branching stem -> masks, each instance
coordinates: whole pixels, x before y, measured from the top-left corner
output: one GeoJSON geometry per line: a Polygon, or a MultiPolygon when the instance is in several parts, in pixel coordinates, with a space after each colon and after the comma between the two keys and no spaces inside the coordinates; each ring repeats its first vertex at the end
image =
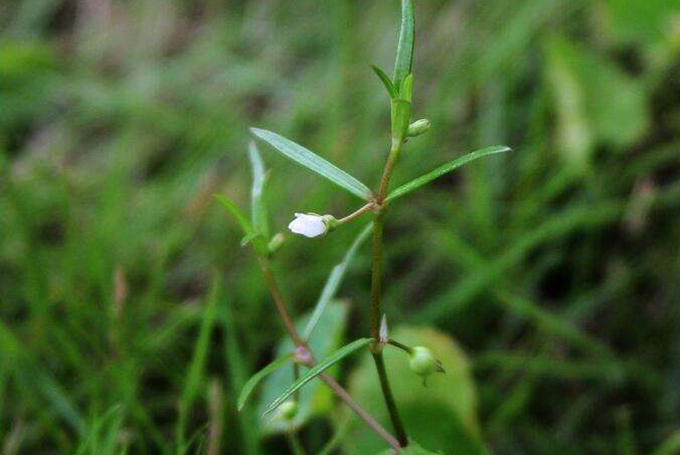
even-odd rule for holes
{"type": "MultiPolygon", "coordinates": [[[[285,326],[288,335],[296,346],[310,355],[311,359],[309,366],[313,365],[315,361],[311,350],[297,332],[282,297],[275,277],[271,268],[271,264],[267,258],[258,256],[258,259],[272,298],[276,308],[285,326]]],[[[318,377],[329,386],[338,397],[342,400],[379,436],[391,447],[398,453],[400,453],[400,442],[396,439],[350,396],[345,389],[330,376],[325,373],[321,373],[318,377]]]]}

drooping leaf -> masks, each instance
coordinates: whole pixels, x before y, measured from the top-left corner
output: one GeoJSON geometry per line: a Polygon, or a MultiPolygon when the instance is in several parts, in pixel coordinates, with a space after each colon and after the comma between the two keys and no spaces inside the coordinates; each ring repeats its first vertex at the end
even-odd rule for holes
{"type": "Polygon", "coordinates": [[[265,413],[269,413],[275,409],[296,391],[327,369],[344,358],[371,343],[372,338],[362,338],[352,342],[337,350],[305,372],[292,384],[275,400],[270,404],[265,413]]]}
{"type": "Polygon", "coordinates": [[[396,87],[401,87],[402,82],[411,72],[413,51],[414,47],[414,33],[415,27],[413,6],[411,0],[402,0],[401,5],[401,26],[398,43],[393,82],[396,87]]]}
{"type": "MultiPolygon", "coordinates": [[[[314,381],[308,384],[297,392],[298,408],[298,413],[292,421],[285,421],[269,415],[262,417],[269,404],[279,396],[294,381],[293,368],[285,367],[277,370],[264,379],[259,387],[260,391],[257,398],[256,413],[260,416],[258,425],[260,432],[264,435],[289,432],[291,428],[300,428],[314,416],[325,415],[333,409],[334,404],[333,395],[330,389],[321,381],[314,381]]],[[[337,301],[331,301],[327,306],[309,339],[308,344],[318,360],[324,358],[343,344],[343,334],[346,328],[348,313],[348,305],[337,301]]],[[[282,357],[292,352],[295,348],[292,342],[286,337],[282,335],[282,341],[278,344],[274,356],[282,357]]],[[[311,311],[301,317],[295,324],[297,330],[301,333],[311,317],[311,311]]],[[[330,375],[334,375],[337,367],[333,367],[325,372],[330,375]]],[[[246,407],[243,412],[249,411],[246,407]]]]}
{"type": "Polygon", "coordinates": [[[380,68],[375,65],[371,65],[371,67],[375,73],[381,81],[389,94],[391,99],[399,98],[398,97],[397,89],[389,78],[380,68]]]}
{"type": "Polygon", "coordinates": [[[372,196],[371,190],[365,185],[349,174],[307,149],[275,133],[266,130],[255,128],[251,128],[251,132],[257,137],[264,141],[289,158],[322,176],[355,195],[365,200],[370,200],[372,196]]]}
{"type": "Polygon", "coordinates": [[[255,230],[263,235],[264,239],[269,239],[269,229],[266,204],[264,198],[264,188],[266,180],[266,174],[262,158],[258,148],[255,142],[251,141],[249,145],[249,156],[253,173],[253,178],[251,194],[251,216],[252,224],[255,230]]]}
{"type": "Polygon", "coordinates": [[[419,188],[449,172],[450,172],[466,164],[483,156],[511,151],[510,147],[502,146],[492,146],[469,153],[441,166],[430,172],[391,191],[385,201],[393,200],[419,188]]]}
{"type": "MultiPolygon", "coordinates": [[[[387,371],[402,420],[410,438],[434,453],[438,451],[448,454],[483,455],[487,453],[481,438],[476,413],[476,391],[467,358],[456,342],[447,334],[428,327],[399,326],[390,330],[390,337],[411,346],[423,345],[429,348],[442,363],[446,373],[431,375],[427,380],[427,386],[423,386],[421,377],[410,371],[408,357],[400,349],[385,349],[383,353],[387,371]]],[[[359,364],[358,368],[351,373],[348,386],[351,396],[368,409],[379,422],[389,428],[390,418],[384,404],[372,359],[367,355],[359,364]]],[[[343,441],[344,452],[359,455],[371,455],[384,451],[384,442],[363,425],[354,420],[349,433],[343,441]]]]}
{"type": "Polygon", "coordinates": [[[239,395],[237,403],[237,409],[241,411],[247,400],[256,387],[265,377],[292,360],[292,355],[289,355],[276,359],[249,378],[249,379],[243,387],[239,395]]]}
{"type": "Polygon", "coordinates": [[[328,303],[335,295],[343,277],[346,269],[359,247],[367,237],[372,230],[373,224],[371,223],[359,234],[350,247],[341,262],[333,268],[325,284],[321,294],[316,304],[311,317],[303,333],[303,339],[307,340],[309,338],[321,317],[328,303]]]}

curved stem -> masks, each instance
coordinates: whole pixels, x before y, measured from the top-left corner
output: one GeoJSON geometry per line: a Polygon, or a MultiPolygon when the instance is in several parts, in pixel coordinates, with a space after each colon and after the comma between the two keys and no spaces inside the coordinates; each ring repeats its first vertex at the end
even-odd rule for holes
{"type": "Polygon", "coordinates": [[[409,355],[413,353],[413,349],[410,347],[404,344],[392,339],[388,339],[387,343],[396,347],[404,351],[409,355]]]}
{"type": "Polygon", "coordinates": [[[375,205],[374,202],[369,202],[369,203],[363,206],[354,212],[338,220],[337,219],[338,224],[343,224],[352,220],[358,217],[367,211],[372,209],[375,205]]]}

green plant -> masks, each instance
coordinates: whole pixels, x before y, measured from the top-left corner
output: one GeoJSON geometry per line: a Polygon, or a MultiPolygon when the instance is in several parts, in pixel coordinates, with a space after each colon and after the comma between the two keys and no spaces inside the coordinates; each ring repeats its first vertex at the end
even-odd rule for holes
{"type": "MultiPolygon", "coordinates": [[[[420,346],[412,348],[389,338],[386,319],[381,302],[383,286],[382,269],[384,244],[383,235],[386,214],[396,199],[469,162],[483,156],[510,151],[509,147],[495,146],[470,153],[443,165],[426,174],[390,191],[390,180],[406,143],[412,138],[426,133],[430,126],[430,120],[422,119],[412,122],[413,80],[412,66],[415,30],[412,0],[402,0],[401,23],[393,78],[391,80],[378,66],[371,66],[389,94],[391,118],[391,135],[390,148],[377,191],[373,192],[356,178],[300,145],[275,133],[257,128],[250,128],[253,135],[290,159],[318,174],[365,201],[363,206],[339,220],[330,215],[296,213],[288,228],[293,232],[311,238],[324,236],[330,232],[371,212],[373,220],[351,247],[347,259],[333,270],[320,299],[302,334],[298,331],[283,299],[270,263],[272,256],[281,244],[281,234],[271,237],[266,216],[267,211],[263,197],[266,173],[257,146],[251,142],[250,151],[253,174],[251,221],[236,206],[222,196],[217,196],[226,209],[232,213],[244,232],[243,245],[251,244],[259,262],[276,308],[290,338],[295,346],[295,350],[276,360],[252,377],[243,389],[239,402],[240,409],[259,381],[269,373],[290,362],[293,366],[295,381],[268,406],[265,413],[269,413],[282,405],[287,420],[293,420],[297,413],[296,395],[302,386],[315,378],[321,379],[377,434],[397,453],[411,446],[390,383],[382,352],[386,345],[393,345],[409,353],[411,370],[424,378],[432,373],[445,371],[427,348],[420,346]],[[372,270],[370,308],[367,315],[370,323],[370,337],[356,340],[335,351],[323,359],[317,360],[307,340],[335,292],[347,263],[368,232],[372,232],[372,270]],[[385,405],[388,410],[395,437],[391,434],[366,411],[325,371],[344,358],[369,347],[375,365],[385,405]],[[309,369],[303,373],[299,372],[300,365],[309,369]]],[[[302,450],[292,427],[290,431],[292,448],[297,454],[302,450]]]]}

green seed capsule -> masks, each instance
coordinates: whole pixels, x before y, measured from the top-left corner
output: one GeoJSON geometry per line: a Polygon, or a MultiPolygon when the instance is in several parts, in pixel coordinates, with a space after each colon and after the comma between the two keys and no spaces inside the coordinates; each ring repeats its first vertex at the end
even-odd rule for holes
{"type": "Polygon", "coordinates": [[[412,371],[421,376],[425,377],[433,373],[438,370],[437,366],[437,362],[428,348],[420,346],[412,348],[412,352],[410,356],[409,365],[412,371]]]}
{"type": "Polygon", "coordinates": [[[297,414],[298,410],[298,404],[295,400],[286,401],[279,406],[279,414],[283,420],[289,421],[294,419],[297,414]]]}
{"type": "Polygon", "coordinates": [[[429,130],[431,123],[428,119],[420,119],[410,124],[408,128],[407,135],[410,137],[414,137],[423,134],[429,130]]]}

